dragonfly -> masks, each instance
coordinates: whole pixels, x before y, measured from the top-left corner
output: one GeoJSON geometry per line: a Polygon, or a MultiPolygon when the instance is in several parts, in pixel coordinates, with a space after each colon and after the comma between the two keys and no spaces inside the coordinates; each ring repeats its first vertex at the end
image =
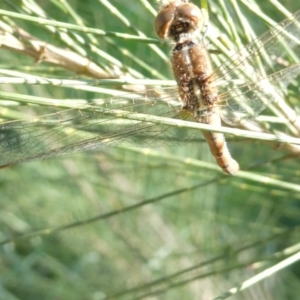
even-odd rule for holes
{"type": "MultiPolygon", "coordinates": [[[[154,22],[155,31],[160,38],[172,40],[174,45],[171,56],[171,64],[178,87],[172,87],[149,90],[142,94],[130,93],[120,94],[114,97],[102,98],[90,104],[79,105],[75,107],[64,104],[65,109],[57,109],[53,106],[53,112],[48,113],[48,108],[40,107],[40,115],[18,120],[7,121],[0,123],[0,168],[34,160],[39,160],[51,157],[83,151],[94,150],[124,142],[140,143],[144,140],[151,145],[162,136],[175,136],[169,125],[159,123],[146,116],[152,115],[165,118],[192,119],[197,122],[221,126],[221,119],[229,125],[238,125],[245,120],[253,119],[272,102],[284,95],[284,91],[290,82],[296,80],[300,73],[300,64],[297,56],[300,44],[300,10],[275,26],[224,61],[216,69],[212,68],[204,39],[198,38],[203,23],[201,11],[187,0],[177,0],[164,3],[160,8],[154,22]]],[[[239,163],[231,157],[223,134],[203,131],[204,136],[217,163],[226,174],[234,175],[239,169],[239,163]]]]}

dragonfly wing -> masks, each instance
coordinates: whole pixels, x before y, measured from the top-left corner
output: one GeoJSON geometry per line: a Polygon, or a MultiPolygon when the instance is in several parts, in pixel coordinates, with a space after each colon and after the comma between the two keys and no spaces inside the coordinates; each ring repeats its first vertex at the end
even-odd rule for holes
{"type": "MultiPolygon", "coordinates": [[[[135,144],[146,143],[150,141],[152,145],[157,137],[162,136],[166,139],[171,139],[174,133],[169,126],[160,124],[156,121],[151,121],[151,115],[166,117],[183,117],[181,110],[181,106],[175,98],[176,93],[174,87],[163,94],[151,91],[147,96],[136,96],[125,94],[116,98],[111,99],[98,100],[94,105],[87,105],[73,109],[59,110],[52,107],[56,111],[51,114],[44,115],[20,121],[10,121],[0,124],[0,166],[14,164],[31,160],[39,159],[87,150],[94,150],[125,141],[129,141],[135,144]]],[[[48,112],[51,107],[46,107],[48,112]]]]}
{"type": "MultiPolygon", "coordinates": [[[[242,108],[246,105],[253,110],[252,116],[255,116],[265,108],[265,101],[269,103],[273,101],[275,97],[270,97],[269,88],[269,83],[275,84],[285,88],[290,79],[287,73],[289,71],[288,67],[299,63],[300,41],[300,10],[298,12],[277,25],[250,43],[221,64],[212,74],[212,81],[218,88],[221,98],[226,99],[228,103],[231,107],[228,111],[228,116],[233,114],[233,110],[237,110],[238,115],[245,110],[242,108]],[[276,75],[268,80],[267,88],[265,88],[266,77],[283,69],[287,68],[284,75],[280,78],[281,75],[276,75]],[[239,104],[243,101],[248,101],[248,104],[239,104]],[[265,99],[258,100],[261,94],[265,99]],[[281,79],[285,80],[282,85],[281,79]],[[228,99],[234,99],[229,101],[228,99]]],[[[225,118],[231,124],[236,123],[234,116],[225,118]]],[[[294,73],[291,78],[295,78],[294,73]]]]}
{"type": "Polygon", "coordinates": [[[220,95],[220,113],[223,120],[229,124],[237,124],[246,119],[253,119],[271,102],[283,96],[283,91],[290,82],[300,75],[300,63],[297,63],[260,80],[231,89],[220,95]]]}
{"type": "Polygon", "coordinates": [[[215,78],[218,80],[222,80],[226,78],[242,78],[247,75],[254,80],[264,77],[292,64],[299,61],[300,37],[300,10],[280,23],[279,23],[268,31],[252,41],[250,43],[234,54],[217,68],[214,73],[216,74],[215,78]]]}

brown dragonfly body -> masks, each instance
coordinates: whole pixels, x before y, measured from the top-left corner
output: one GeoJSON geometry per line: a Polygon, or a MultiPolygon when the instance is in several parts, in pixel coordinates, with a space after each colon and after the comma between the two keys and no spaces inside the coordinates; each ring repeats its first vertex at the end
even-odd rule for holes
{"type": "MultiPolygon", "coordinates": [[[[213,77],[213,71],[207,51],[203,44],[198,44],[195,40],[194,36],[199,30],[202,18],[201,13],[198,7],[192,4],[181,1],[172,1],[163,7],[157,16],[155,22],[155,29],[160,38],[170,38],[175,42],[175,46],[173,47],[171,60],[174,76],[178,85],[178,89],[179,95],[183,103],[183,109],[191,113],[197,122],[219,126],[221,126],[221,119],[218,112],[218,92],[212,81],[213,77]]],[[[222,133],[202,132],[209,145],[211,151],[220,167],[228,174],[235,174],[239,169],[239,165],[231,156],[222,133]]]]}

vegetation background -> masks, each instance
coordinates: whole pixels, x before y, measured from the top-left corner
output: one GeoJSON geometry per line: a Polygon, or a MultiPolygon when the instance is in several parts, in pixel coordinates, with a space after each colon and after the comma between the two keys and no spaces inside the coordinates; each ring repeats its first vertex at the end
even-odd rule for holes
{"type": "MultiPolygon", "coordinates": [[[[300,166],[299,159],[269,143],[237,137],[228,139],[232,154],[239,162],[243,171],[233,177],[221,174],[200,133],[199,138],[183,144],[173,142],[159,147],[133,148],[122,145],[104,149],[100,151],[76,154],[18,165],[0,170],[0,239],[1,245],[0,270],[0,299],[204,299],[226,299],[298,299],[300,275],[297,255],[299,251],[299,172],[300,166]],[[235,287],[243,289],[236,294],[235,287]],[[223,294],[231,288],[231,293],[223,294]]],[[[1,31],[19,27],[45,43],[64,49],[68,48],[82,57],[86,56],[100,67],[110,77],[144,78],[164,80],[172,78],[167,58],[171,45],[157,41],[150,44],[147,38],[156,39],[152,28],[156,5],[155,1],[139,0],[126,1],[120,0],[50,0],[4,0],[1,5],[1,31]],[[34,19],[22,20],[19,16],[37,17],[102,30],[108,35],[44,24],[34,19]],[[147,37],[135,40],[127,36],[114,37],[114,32],[147,37]],[[21,15],[11,16],[3,10],[15,12],[21,15]]],[[[297,1],[218,1],[209,1],[210,26],[218,34],[209,37],[210,44],[219,34],[234,45],[244,44],[270,27],[264,16],[277,23],[285,18],[286,11],[295,12],[300,8],[297,1]],[[253,34],[247,30],[247,26],[253,29],[253,34]]],[[[17,53],[11,49],[1,49],[1,75],[7,76],[7,70],[52,78],[75,79],[84,77],[58,65],[34,61],[21,51],[17,53]]],[[[0,87],[5,92],[59,99],[96,98],[92,92],[42,85],[33,86],[25,83],[20,85],[5,84],[0,87]]],[[[297,112],[299,85],[289,95],[290,104],[297,112]]],[[[14,118],[17,107],[8,111],[1,107],[1,120],[14,118]]],[[[119,84],[111,89],[121,89],[119,84]]],[[[21,73],[9,74],[18,77],[21,73]]]]}

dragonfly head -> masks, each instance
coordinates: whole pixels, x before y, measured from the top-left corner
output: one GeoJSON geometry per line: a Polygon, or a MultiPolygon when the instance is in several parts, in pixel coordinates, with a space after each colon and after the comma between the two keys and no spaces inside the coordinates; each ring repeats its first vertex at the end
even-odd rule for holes
{"type": "Polygon", "coordinates": [[[178,43],[179,42],[184,42],[188,38],[190,39],[191,34],[198,32],[202,25],[203,21],[202,14],[199,8],[195,5],[182,0],[180,1],[172,1],[162,7],[155,19],[154,24],[155,31],[158,36],[163,39],[171,39],[178,43]]]}

